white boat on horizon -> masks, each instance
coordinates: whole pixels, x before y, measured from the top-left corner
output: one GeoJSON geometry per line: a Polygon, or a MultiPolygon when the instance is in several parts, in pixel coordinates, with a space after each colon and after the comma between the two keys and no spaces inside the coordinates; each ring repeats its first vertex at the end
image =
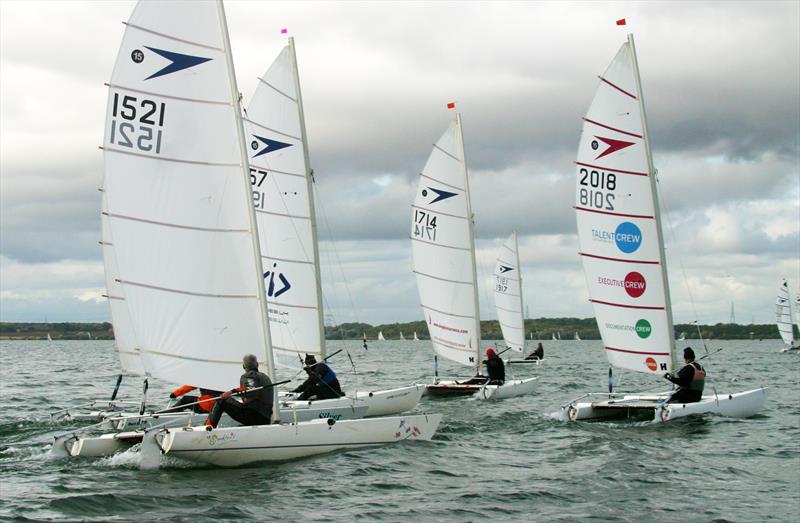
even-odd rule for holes
{"type": "MultiPolygon", "coordinates": [[[[647,374],[661,381],[663,373],[678,371],[673,323],[656,180],[647,130],[647,125],[633,37],[630,33],[601,79],[584,122],[576,163],[576,187],[575,204],[580,254],[596,319],[610,366],[647,374]]],[[[750,417],[762,409],[766,398],[766,388],[732,394],[706,394],[696,403],[669,403],[673,391],[654,394],[613,394],[612,371],[609,367],[609,389],[607,393],[586,394],[562,405],[561,420],[569,421],[615,417],[644,417],[660,422],[690,415],[710,413],[738,417],[750,417]]]]}

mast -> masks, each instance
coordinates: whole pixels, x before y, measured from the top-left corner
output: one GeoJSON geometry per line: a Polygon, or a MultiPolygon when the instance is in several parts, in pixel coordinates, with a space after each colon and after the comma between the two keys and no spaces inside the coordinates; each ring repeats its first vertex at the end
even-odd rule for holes
{"type": "MultiPolygon", "coordinates": [[[[245,147],[245,137],[240,105],[239,92],[236,80],[225,13],[222,0],[217,0],[217,4],[222,33],[224,39],[225,53],[230,84],[232,88],[231,93],[239,144],[242,172],[247,190],[245,191],[250,227],[250,235],[252,240],[254,261],[256,270],[257,290],[260,311],[261,327],[264,337],[264,351],[270,380],[274,383],[276,381],[269,326],[268,311],[266,300],[266,292],[264,283],[260,244],[257,229],[254,205],[250,182],[249,161],[245,147]]],[[[280,420],[280,414],[277,391],[272,390],[273,404],[273,420],[280,420]]]]}
{"type": "Polygon", "coordinates": [[[289,45],[292,62],[299,114],[301,136],[305,167],[305,176],[307,185],[312,241],[312,248],[314,263],[318,318],[320,345],[320,355],[324,360],[326,353],[326,349],[324,325],[324,314],[322,300],[321,277],[317,233],[317,227],[313,187],[313,175],[310,167],[308,147],[300,81],[293,37],[289,37],[289,45]]]}
{"type": "Polygon", "coordinates": [[[517,234],[516,230],[513,232],[515,253],[516,257],[516,264],[518,273],[519,285],[519,292],[520,314],[522,317],[522,346],[521,348],[524,354],[525,332],[525,317],[523,313],[523,299],[522,292],[523,284],[521,268],[518,245],[517,234]]]}
{"type": "Polygon", "coordinates": [[[670,358],[672,368],[670,372],[675,371],[678,367],[676,356],[673,321],[665,251],[656,178],[656,170],[654,166],[650,144],[644,99],[633,34],[628,33],[628,43],[630,47],[632,64],[636,83],[643,133],[643,137],[648,165],[648,176],[653,197],[654,209],[661,267],[661,273],[665,299],[665,309],[667,321],[667,330],[669,342],[670,358]]]}
{"type": "Polygon", "coordinates": [[[476,331],[476,359],[475,363],[476,369],[476,373],[480,373],[481,361],[481,350],[480,346],[481,336],[481,332],[478,291],[477,268],[475,251],[474,228],[474,215],[472,211],[468,174],[461,118],[461,114],[457,112],[457,124],[459,132],[462,162],[465,182],[468,222],[468,233],[470,241],[470,250],[472,266],[473,296],[475,315],[476,331]]]}

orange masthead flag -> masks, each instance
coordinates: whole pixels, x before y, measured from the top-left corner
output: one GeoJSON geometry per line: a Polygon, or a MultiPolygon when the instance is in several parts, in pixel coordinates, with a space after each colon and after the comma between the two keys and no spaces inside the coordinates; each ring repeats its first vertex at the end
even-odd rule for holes
{"type": "Polygon", "coordinates": [[[622,26],[626,25],[626,19],[624,18],[616,21],[616,25],[618,26],[622,26]]]}
{"type": "Polygon", "coordinates": [[[447,108],[450,109],[456,108],[454,107],[456,106],[455,102],[451,102],[447,104],[447,108]]]}

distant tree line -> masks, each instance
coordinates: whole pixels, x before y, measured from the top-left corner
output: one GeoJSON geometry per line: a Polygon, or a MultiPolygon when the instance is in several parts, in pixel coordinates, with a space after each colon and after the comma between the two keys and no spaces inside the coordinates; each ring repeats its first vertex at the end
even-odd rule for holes
{"type": "MultiPolygon", "coordinates": [[[[26,323],[4,322],[0,324],[0,339],[47,339],[48,333],[53,340],[114,339],[112,324],[108,322],[96,323],[26,323]]],[[[376,340],[381,331],[387,340],[399,340],[401,332],[406,340],[412,340],[415,332],[420,340],[428,340],[429,336],[425,320],[412,322],[384,324],[374,326],[366,323],[346,323],[336,326],[325,326],[326,339],[361,339],[364,335],[369,340],[376,340]]],[[[536,340],[551,340],[554,335],[564,340],[574,339],[576,333],[582,340],[599,340],[600,335],[594,318],[541,318],[525,320],[526,338],[536,340]]],[[[713,325],[675,324],[675,338],[679,338],[683,333],[687,339],[696,339],[700,336],[706,339],[771,339],[780,338],[775,324],[753,324],[747,325],[723,323],[713,325]]],[[[481,321],[481,337],[489,341],[503,339],[499,324],[496,320],[481,321]]]]}

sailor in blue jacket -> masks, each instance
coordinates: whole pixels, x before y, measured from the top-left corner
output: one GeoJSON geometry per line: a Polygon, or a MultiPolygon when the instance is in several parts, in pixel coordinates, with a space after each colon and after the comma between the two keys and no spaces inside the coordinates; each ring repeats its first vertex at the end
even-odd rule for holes
{"type": "Polygon", "coordinates": [[[317,362],[313,355],[308,354],[305,358],[305,365],[304,369],[309,376],[300,386],[292,391],[300,393],[299,400],[318,399],[327,399],[336,398],[344,396],[335,373],[325,362],[317,362]]]}

